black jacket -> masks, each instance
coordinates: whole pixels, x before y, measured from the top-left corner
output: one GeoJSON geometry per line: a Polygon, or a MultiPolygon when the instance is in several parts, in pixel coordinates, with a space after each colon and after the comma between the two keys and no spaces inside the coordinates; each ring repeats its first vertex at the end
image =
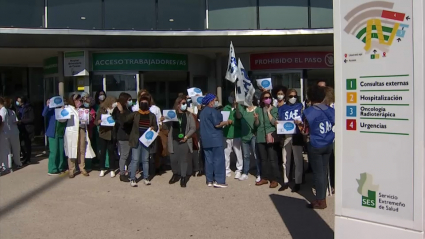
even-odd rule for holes
{"type": "Polygon", "coordinates": [[[19,109],[19,114],[20,126],[19,128],[21,133],[26,133],[30,135],[31,136],[33,136],[34,132],[34,121],[35,117],[34,115],[34,111],[33,107],[29,104],[28,104],[19,109]]]}
{"type": "MultiPolygon", "coordinates": [[[[120,141],[129,141],[129,137],[132,129],[132,122],[128,123],[123,123],[120,118],[120,113],[118,109],[119,108],[115,108],[112,113],[112,116],[115,121],[115,126],[114,126],[112,138],[117,140],[120,141]]],[[[130,114],[132,110],[126,109],[124,114],[130,114]]]]}

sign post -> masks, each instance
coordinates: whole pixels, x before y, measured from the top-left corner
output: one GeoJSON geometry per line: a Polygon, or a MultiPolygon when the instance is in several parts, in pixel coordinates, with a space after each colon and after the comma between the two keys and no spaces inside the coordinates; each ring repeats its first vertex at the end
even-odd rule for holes
{"type": "Polygon", "coordinates": [[[386,1],[368,0],[334,0],[334,21],[336,110],[336,157],[336,201],[335,238],[347,239],[356,238],[399,238],[408,239],[424,238],[424,144],[425,126],[424,47],[424,0],[390,0],[386,1]]]}

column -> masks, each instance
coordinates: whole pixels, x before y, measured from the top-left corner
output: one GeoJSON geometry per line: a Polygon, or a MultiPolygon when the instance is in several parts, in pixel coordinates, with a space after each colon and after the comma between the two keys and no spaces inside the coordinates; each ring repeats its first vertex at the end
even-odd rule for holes
{"type": "Polygon", "coordinates": [[[222,104],[222,89],[223,81],[222,72],[222,68],[221,53],[216,53],[216,79],[217,93],[217,97],[220,103],[222,104]]]}
{"type": "Polygon", "coordinates": [[[59,95],[60,95],[64,97],[68,97],[64,95],[65,91],[64,93],[64,56],[63,52],[58,52],[58,91],[59,95]]]}

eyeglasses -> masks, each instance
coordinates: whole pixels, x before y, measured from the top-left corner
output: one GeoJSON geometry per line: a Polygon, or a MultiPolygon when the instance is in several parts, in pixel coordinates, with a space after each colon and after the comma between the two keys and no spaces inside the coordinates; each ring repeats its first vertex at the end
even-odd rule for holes
{"type": "Polygon", "coordinates": [[[287,97],[292,98],[297,98],[297,95],[290,95],[287,97]]]}
{"type": "Polygon", "coordinates": [[[265,97],[262,99],[271,99],[271,97],[265,97]]]}
{"type": "Polygon", "coordinates": [[[181,105],[186,105],[186,102],[182,102],[181,105]]]}

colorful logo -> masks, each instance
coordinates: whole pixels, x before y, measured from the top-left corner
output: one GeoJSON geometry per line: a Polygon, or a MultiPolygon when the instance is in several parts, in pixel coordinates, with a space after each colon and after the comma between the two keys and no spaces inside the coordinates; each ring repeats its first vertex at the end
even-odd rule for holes
{"type": "Polygon", "coordinates": [[[202,93],[201,89],[197,88],[194,88],[193,91],[198,94],[202,93]]]}
{"type": "Polygon", "coordinates": [[[202,101],[204,97],[199,97],[198,96],[197,101],[198,104],[202,104],[202,101]]]}
{"type": "Polygon", "coordinates": [[[365,44],[364,48],[367,54],[371,54],[371,59],[379,59],[380,54],[377,54],[378,50],[382,52],[382,56],[385,57],[389,51],[390,46],[394,43],[394,40],[401,42],[405,35],[406,29],[410,27],[408,23],[411,18],[404,13],[392,11],[395,3],[384,1],[373,1],[358,6],[352,10],[344,17],[347,22],[347,24],[344,30],[345,32],[354,36],[365,44]]]}
{"type": "Polygon", "coordinates": [[[366,173],[362,173],[361,175],[360,173],[360,179],[356,179],[357,182],[359,186],[357,190],[357,191],[361,196],[362,194],[362,206],[366,207],[375,208],[376,208],[376,193],[379,189],[379,185],[374,185],[373,182],[373,176],[370,174],[366,173]]]}
{"type": "Polygon", "coordinates": [[[294,129],[295,127],[294,123],[287,122],[283,125],[284,127],[284,128],[286,131],[290,131],[294,129]]]}
{"type": "Polygon", "coordinates": [[[173,111],[168,111],[167,114],[168,118],[172,119],[176,117],[176,113],[173,111]]]}
{"type": "Polygon", "coordinates": [[[266,88],[270,86],[270,81],[268,80],[264,80],[261,82],[261,86],[264,88],[266,88]]]}
{"type": "Polygon", "coordinates": [[[55,98],[54,99],[54,103],[57,104],[61,104],[63,102],[61,98],[59,97],[55,98]]]}
{"type": "Polygon", "coordinates": [[[155,134],[151,131],[147,131],[149,132],[146,132],[145,137],[147,140],[152,140],[154,135],[155,134]]]}
{"type": "Polygon", "coordinates": [[[112,116],[110,116],[107,118],[107,122],[111,124],[114,123],[115,123],[115,122],[112,116]]]}
{"type": "Polygon", "coordinates": [[[69,114],[68,110],[64,109],[63,109],[60,114],[64,117],[68,115],[69,115],[69,114]]]}

